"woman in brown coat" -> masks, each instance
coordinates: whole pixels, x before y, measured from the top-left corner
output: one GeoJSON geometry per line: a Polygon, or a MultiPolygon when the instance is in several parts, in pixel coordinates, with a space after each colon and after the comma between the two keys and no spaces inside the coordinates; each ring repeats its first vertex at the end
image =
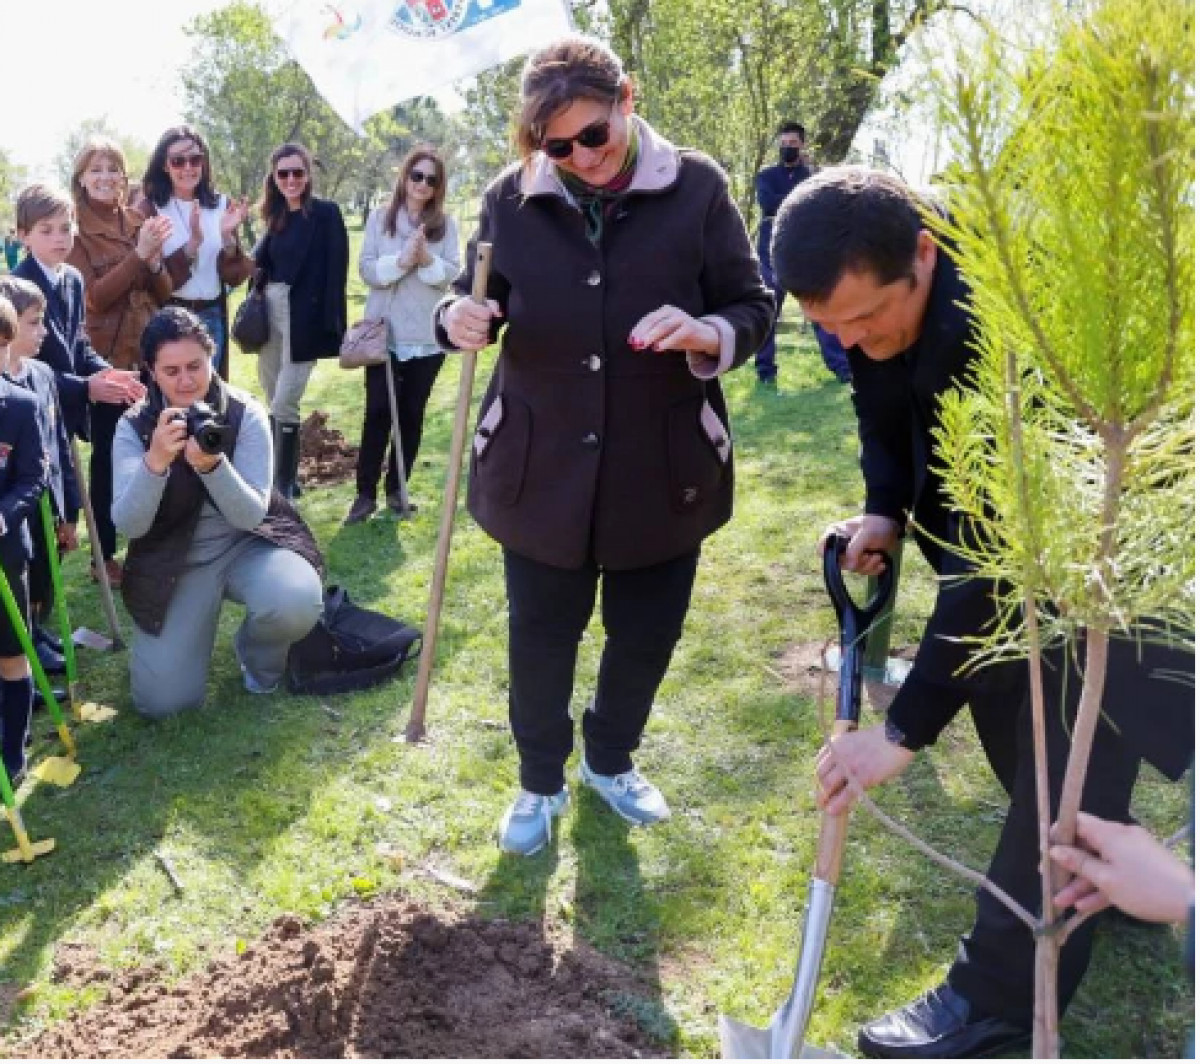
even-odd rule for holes
{"type": "MultiPolygon", "coordinates": [[[[171,294],[172,283],[162,260],[162,246],[170,231],[170,220],[160,217],[145,220],[142,214],[124,205],[128,184],[126,161],[120,146],[106,138],[90,138],[75,158],[71,183],[78,230],[68,261],[80,271],[84,282],[86,327],[93,348],[117,369],[130,370],[140,367],[139,340],[146,322],[171,294]]],[[[90,415],[92,441],[89,481],[98,534],[110,583],[119,588],[122,574],[116,558],[117,536],[111,517],[112,491],[112,445],[115,429],[124,411],[120,404],[92,403],[90,415]]]]}
{"type": "Polygon", "coordinates": [[[732,445],[718,376],[754,355],[772,322],[773,306],[722,170],[703,154],[674,147],[634,114],[633,91],[617,57],[600,42],[570,36],[535,53],[524,70],[517,136],[522,159],[488,187],[458,292],[469,292],[476,243],[494,244],[487,305],[474,304],[465,294],[442,303],[437,316],[446,347],[480,350],[505,326],[497,368],[484,399],[472,449],[469,506],[478,521],[503,547],[509,608],[510,720],[520,757],[520,793],[501,821],[500,846],[527,855],[550,842],[552,820],[566,805],[565,764],[572,747],[571,697],[577,649],[602,584],[606,641],[593,699],[583,715],[580,778],[631,824],[650,824],[670,816],[662,794],[634,768],[632,760],[687,613],[702,541],[731,517],[732,445]]]}

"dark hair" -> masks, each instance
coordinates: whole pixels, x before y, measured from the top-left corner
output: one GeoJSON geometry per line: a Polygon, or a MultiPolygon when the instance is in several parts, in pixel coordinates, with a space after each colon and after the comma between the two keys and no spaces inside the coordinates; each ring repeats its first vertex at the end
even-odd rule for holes
{"type": "Polygon", "coordinates": [[[395,236],[397,216],[404,205],[408,180],[412,171],[419,162],[426,160],[433,162],[439,183],[433,190],[434,194],[422,210],[421,222],[425,225],[426,236],[432,241],[440,240],[445,235],[446,227],[444,208],[447,179],[445,164],[441,154],[432,145],[419,145],[411,149],[401,162],[394,191],[384,219],[384,228],[388,235],[395,236]]]}
{"type": "Polygon", "coordinates": [[[201,179],[196,190],[196,197],[201,207],[208,209],[218,207],[219,200],[212,183],[211,158],[206,141],[192,126],[185,124],[168,128],[159,139],[150,157],[143,181],[143,192],[158,208],[165,207],[172,195],[172,183],[167,172],[167,161],[170,145],[180,140],[194,140],[204,156],[201,179]]]}
{"type": "Polygon", "coordinates": [[[0,278],[0,298],[6,299],[19,316],[32,306],[36,306],[44,312],[47,304],[46,297],[36,283],[10,274],[0,278]]]}
{"type": "Polygon", "coordinates": [[[539,149],[546,126],[552,118],[578,100],[593,99],[612,104],[618,99],[627,80],[620,60],[614,52],[599,40],[578,35],[569,35],[553,42],[531,55],[522,74],[520,108],[515,124],[514,141],[522,159],[526,160],[539,149]]]}
{"type": "Polygon", "coordinates": [[[147,322],[140,339],[140,351],[143,363],[153,369],[160,349],[167,343],[189,340],[195,341],[205,352],[210,359],[216,350],[214,342],[204,325],[197,316],[185,308],[177,306],[167,306],[156,312],[147,322]]]}
{"type": "Polygon", "coordinates": [[[794,121],[784,121],[778,128],[776,132],[777,137],[790,133],[798,134],[801,140],[806,140],[806,134],[804,126],[798,122],[794,121]]]}
{"type": "Polygon", "coordinates": [[[278,232],[284,228],[289,210],[286,198],[279,188],[274,177],[275,167],[281,159],[291,156],[299,156],[303,161],[307,176],[302,199],[301,209],[307,216],[313,197],[313,158],[308,149],[297,142],[286,142],[272,151],[267,162],[267,168],[263,183],[263,195],[259,205],[260,213],[268,232],[278,232]]]}
{"type": "Polygon", "coordinates": [[[786,199],[775,217],[771,246],[771,260],[778,283],[797,299],[824,303],[847,272],[872,274],[881,286],[913,275],[919,235],[924,226],[918,200],[903,182],[888,174],[856,165],[826,169],[798,185],[786,199]]]}

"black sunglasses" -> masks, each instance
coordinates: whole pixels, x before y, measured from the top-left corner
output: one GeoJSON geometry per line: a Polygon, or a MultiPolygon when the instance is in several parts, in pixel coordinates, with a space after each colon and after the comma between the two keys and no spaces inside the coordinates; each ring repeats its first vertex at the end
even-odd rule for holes
{"type": "Polygon", "coordinates": [[[555,160],[564,160],[571,156],[576,142],[584,148],[595,149],[605,146],[610,138],[610,122],[608,118],[589,124],[572,137],[544,139],[540,147],[546,155],[555,160]]]}
{"type": "Polygon", "coordinates": [[[185,165],[194,168],[198,168],[202,166],[205,160],[205,155],[201,153],[195,153],[191,154],[179,154],[169,156],[167,160],[169,166],[174,169],[182,169],[185,165]]]}
{"type": "Polygon", "coordinates": [[[415,170],[410,172],[409,179],[415,183],[419,184],[423,182],[430,188],[436,188],[439,184],[439,179],[437,175],[433,173],[427,173],[415,170]]]}
{"type": "Polygon", "coordinates": [[[275,175],[278,180],[297,179],[305,178],[307,172],[304,168],[280,168],[275,171],[275,175]]]}

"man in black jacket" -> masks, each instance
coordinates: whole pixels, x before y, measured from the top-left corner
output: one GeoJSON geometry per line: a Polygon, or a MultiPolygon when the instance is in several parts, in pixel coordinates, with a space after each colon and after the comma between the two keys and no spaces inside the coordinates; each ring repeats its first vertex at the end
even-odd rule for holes
{"type": "MultiPolygon", "coordinates": [[[[827,169],[791,193],[776,219],[772,251],[778,281],[799,300],[809,319],[836,335],[849,354],[866,492],[865,511],[834,526],[851,537],[843,566],[866,575],[882,571],[881,553],[893,548],[911,518],[922,553],[940,577],[938,594],[910,675],[899,689],[883,724],[841,737],[818,760],[819,802],[832,813],[848,809],[853,800],[845,769],[868,788],[895,778],[967,705],[989,763],[1012,800],[988,876],[1031,912],[1040,908],[1038,833],[1028,679],[1023,663],[967,669],[972,647],[961,637],[981,634],[998,621],[992,590],[946,545],[963,541],[958,517],[946,504],[940,473],[932,464],[939,400],[948,389],[968,384],[966,372],[975,356],[969,291],[951,258],[925,227],[917,199],[895,178],[859,167],[827,169]]],[[[867,1056],[971,1058],[1016,1049],[1027,1041],[1031,1030],[1034,940],[1026,927],[988,892],[979,891],[975,923],[942,985],[861,1029],[859,1044],[867,1056]]],[[[1104,706],[1124,735],[1103,722],[1096,733],[1083,808],[1107,819],[1125,820],[1141,756],[1176,779],[1186,768],[1195,742],[1190,687],[1161,678],[1166,667],[1194,669],[1193,659],[1152,646],[1114,640],[1104,706]],[[1121,721],[1130,708],[1153,701],[1171,725],[1154,733],[1141,721],[1121,721]]],[[[1063,948],[1058,997],[1064,1009],[1087,969],[1094,920],[1075,933],[1063,948]]],[[[1056,719],[1046,728],[1052,801],[1056,807],[1071,735],[1056,719]]],[[[1064,691],[1063,706],[1078,704],[1078,678],[1061,653],[1047,656],[1043,666],[1047,691],[1064,691]]]]}

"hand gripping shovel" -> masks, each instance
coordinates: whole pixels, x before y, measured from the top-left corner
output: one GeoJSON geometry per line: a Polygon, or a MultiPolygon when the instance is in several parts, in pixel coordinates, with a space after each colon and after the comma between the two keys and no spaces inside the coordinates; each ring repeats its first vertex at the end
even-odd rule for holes
{"type": "MultiPolygon", "coordinates": [[[[826,1058],[839,1055],[803,1044],[814,1001],[843,855],[849,813],[822,815],[815,870],[803,921],[800,953],[795,978],[789,995],[765,1029],[753,1027],[722,1015],[719,1019],[719,1037],[723,1059],[775,1059],[826,1058]]],[[[824,551],[824,580],[838,617],[842,653],[833,736],[857,729],[861,704],[863,657],[869,631],[888,601],[894,574],[889,558],[874,595],[864,608],[855,604],[847,591],[838,562],[848,543],[843,536],[830,536],[824,551]]]]}

